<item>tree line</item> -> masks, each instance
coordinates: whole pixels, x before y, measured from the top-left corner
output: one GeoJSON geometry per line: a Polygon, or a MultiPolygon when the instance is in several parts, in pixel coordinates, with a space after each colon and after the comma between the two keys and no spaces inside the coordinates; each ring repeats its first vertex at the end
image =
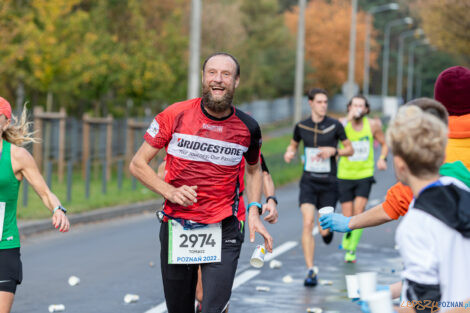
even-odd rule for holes
{"type": "MultiPolygon", "coordinates": [[[[0,4],[0,94],[14,103],[20,100],[52,110],[65,107],[69,115],[81,116],[84,112],[96,116],[156,113],[166,105],[186,98],[188,62],[190,0],[3,0],[0,4]]],[[[291,95],[294,84],[296,25],[298,13],[294,0],[203,0],[201,58],[215,51],[227,51],[236,56],[241,64],[241,83],[236,95],[236,103],[257,99],[269,99],[291,95]]],[[[316,0],[309,2],[306,14],[306,89],[314,84],[335,93],[346,79],[349,41],[350,0],[316,0]]],[[[364,11],[367,7],[362,7],[359,13],[357,33],[357,64],[362,64],[365,27],[364,11]]],[[[377,68],[378,44],[373,39],[372,66],[377,68]]],[[[356,66],[356,82],[362,82],[362,66],[356,66]]],[[[415,5],[422,11],[422,2],[415,5]]]]}

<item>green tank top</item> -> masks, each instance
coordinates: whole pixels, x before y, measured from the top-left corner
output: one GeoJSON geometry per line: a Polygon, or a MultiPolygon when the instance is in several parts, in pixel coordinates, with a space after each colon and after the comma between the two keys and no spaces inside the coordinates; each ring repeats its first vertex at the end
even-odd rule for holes
{"type": "MultiPolygon", "coordinates": [[[[372,132],[369,121],[367,117],[363,117],[363,128],[359,131],[355,131],[350,121],[345,128],[346,135],[351,142],[354,149],[354,154],[349,157],[340,157],[338,165],[338,172],[337,177],[340,179],[356,180],[371,177],[374,175],[374,146],[373,148],[374,141],[372,132]]],[[[344,147],[340,141],[340,148],[344,147]]]]}
{"type": "Polygon", "coordinates": [[[5,140],[3,140],[3,146],[0,161],[0,236],[0,249],[7,249],[20,247],[20,240],[16,217],[17,209],[18,192],[20,183],[14,175],[11,163],[11,144],[5,140]]]}

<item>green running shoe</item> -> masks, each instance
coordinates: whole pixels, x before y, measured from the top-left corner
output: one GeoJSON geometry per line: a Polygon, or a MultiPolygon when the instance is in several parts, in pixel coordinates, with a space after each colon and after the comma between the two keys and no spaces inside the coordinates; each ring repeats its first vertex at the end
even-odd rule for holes
{"type": "Polygon", "coordinates": [[[354,250],[348,250],[345,255],[345,257],[344,259],[346,263],[356,263],[356,251],[354,250]]]}
{"type": "Polygon", "coordinates": [[[351,232],[348,232],[343,235],[341,247],[344,250],[350,250],[349,245],[350,247],[351,241],[351,232]]]}

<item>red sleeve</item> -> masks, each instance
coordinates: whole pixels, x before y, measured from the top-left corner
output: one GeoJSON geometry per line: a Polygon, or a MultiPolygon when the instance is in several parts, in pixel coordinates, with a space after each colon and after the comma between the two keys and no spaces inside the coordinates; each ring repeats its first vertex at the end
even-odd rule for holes
{"type": "Polygon", "coordinates": [[[172,107],[170,106],[165,110],[157,115],[147,130],[144,136],[145,141],[153,147],[158,149],[162,149],[164,147],[168,144],[172,137],[173,122],[174,120],[172,107]]]}
{"type": "Polygon", "coordinates": [[[389,217],[396,220],[400,216],[404,216],[407,212],[410,204],[413,198],[412,189],[399,182],[392,186],[388,191],[384,202],[382,205],[385,211],[389,217]]]}

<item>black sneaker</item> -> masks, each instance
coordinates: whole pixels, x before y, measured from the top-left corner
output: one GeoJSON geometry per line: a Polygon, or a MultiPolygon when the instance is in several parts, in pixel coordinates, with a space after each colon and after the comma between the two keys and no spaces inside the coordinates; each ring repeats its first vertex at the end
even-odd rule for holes
{"type": "Polygon", "coordinates": [[[313,287],[317,285],[317,274],[313,271],[315,270],[310,269],[308,272],[307,276],[304,282],[304,286],[309,287],[313,287]]]}
{"type": "Polygon", "coordinates": [[[330,244],[333,238],[333,234],[335,234],[331,231],[330,230],[326,236],[322,236],[322,238],[325,244],[328,244],[326,245],[330,244]]]}

